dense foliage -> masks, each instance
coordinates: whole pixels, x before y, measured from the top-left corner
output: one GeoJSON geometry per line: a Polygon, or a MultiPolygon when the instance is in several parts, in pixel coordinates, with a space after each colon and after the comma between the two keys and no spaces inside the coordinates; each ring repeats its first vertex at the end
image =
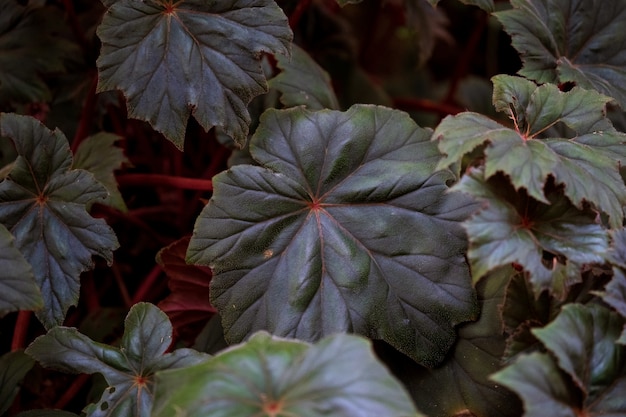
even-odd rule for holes
{"type": "Polygon", "coordinates": [[[1,0],[0,5],[0,245],[0,415],[25,417],[316,416],[461,417],[626,416],[626,232],[625,228],[626,100],[626,0],[365,0],[1,0]]]}

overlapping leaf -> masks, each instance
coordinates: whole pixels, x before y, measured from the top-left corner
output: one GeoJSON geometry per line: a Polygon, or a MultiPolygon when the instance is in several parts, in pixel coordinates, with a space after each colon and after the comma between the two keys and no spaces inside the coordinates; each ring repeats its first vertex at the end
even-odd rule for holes
{"type": "Polygon", "coordinates": [[[269,85],[282,93],[280,100],[287,107],[292,107],[303,105],[312,110],[331,109],[339,109],[339,105],[331,84],[330,78],[327,72],[323,69],[302,49],[296,45],[292,45],[292,57],[277,55],[276,59],[281,72],[269,81],[269,85]]]}
{"type": "Polygon", "coordinates": [[[15,0],[5,0],[0,3],[0,106],[5,106],[13,103],[26,102],[45,101],[51,98],[49,90],[41,75],[57,72],[64,70],[64,62],[67,57],[76,52],[78,48],[62,36],[63,30],[63,16],[54,7],[23,6],[15,0]]]}
{"type": "Polygon", "coordinates": [[[103,45],[98,63],[100,77],[98,91],[121,89],[127,97],[129,116],[147,121],[181,149],[187,122],[191,115],[207,130],[217,125],[241,146],[246,142],[250,118],[246,107],[250,99],[268,90],[259,62],[259,56],[262,51],[287,54],[292,36],[285,15],[273,0],[229,0],[217,2],[207,2],[203,0],[186,0],[174,2],[167,0],[122,0],[105,2],[110,7],[97,31],[103,45]]]}
{"type": "MultiPolygon", "coordinates": [[[[615,266],[613,269],[614,275],[611,281],[606,287],[602,294],[604,301],[616,310],[622,317],[626,318],[626,229],[621,229],[613,233],[613,247],[610,256],[610,260],[615,266]]],[[[619,342],[626,345],[626,323],[619,342]]]]}
{"type": "Polygon", "coordinates": [[[86,170],[92,173],[97,180],[107,188],[108,196],[100,203],[109,205],[122,211],[127,211],[127,207],[119,190],[117,182],[114,175],[114,171],[121,168],[123,164],[128,163],[128,160],[124,154],[123,150],[114,144],[121,138],[116,135],[102,132],[85,139],[79,146],[74,156],[73,164],[73,168],[86,170]]]}
{"type": "Polygon", "coordinates": [[[0,356],[0,415],[3,415],[10,407],[19,391],[21,381],[34,365],[34,360],[22,351],[13,351],[0,356]]]}
{"type": "Polygon", "coordinates": [[[591,415],[598,416],[616,416],[626,414],[626,398],[623,394],[626,390],[626,347],[615,343],[621,330],[624,320],[614,313],[598,305],[585,306],[578,304],[569,304],[564,307],[558,317],[545,328],[532,330],[552,355],[545,353],[535,353],[519,357],[513,364],[494,375],[493,379],[515,391],[523,398],[526,417],[591,415]]]}
{"type": "Polygon", "coordinates": [[[512,38],[513,46],[520,52],[524,64],[520,74],[542,83],[558,83],[573,82],[584,88],[594,89],[604,94],[616,98],[624,108],[626,104],[626,40],[622,29],[626,23],[626,1],[618,0],[601,3],[595,0],[511,0],[514,9],[496,13],[496,15],[512,38]]]}
{"type": "Polygon", "coordinates": [[[103,219],[94,219],[84,210],[87,204],[107,196],[106,189],[89,173],[83,170],[71,169],[72,157],[67,140],[61,132],[49,130],[34,118],[12,114],[0,114],[0,135],[13,138],[19,156],[7,179],[0,183],[0,222],[15,236],[15,245],[30,264],[44,299],[44,308],[37,311],[37,316],[47,329],[62,322],[69,306],[75,304],[78,298],[80,273],[93,267],[92,255],[99,255],[111,263],[112,252],[118,245],[114,232],[103,219]]]}
{"type": "Polygon", "coordinates": [[[187,258],[192,263],[212,266],[214,274],[211,289],[212,301],[222,317],[227,341],[236,342],[257,330],[265,329],[275,334],[313,341],[327,334],[349,331],[385,340],[420,363],[434,365],[442,359],[455,337],[453,326],[474,316],[476,304],[464,258],[465,236],[460,224],[475,208],[474,202],[461,193],[447,193],[452,173],[434,169],[439,156],[435,145],[429,141],[430,131],[420,128],[404,113],[377,106],[355,105],[346,112],[329,111],[311,112],[301,108],[266,112],[251,142],[251,154],[263,167],[239,165],[214,178],[214,195],[197,220],[187,258]]]}
{"type": "Polygon", "coordinates": [[[32,269],[24,257],[14,245],[14,238],[4,226],[0,224],[0,269],[3,273],[0,276],[0,318],[9,312],[21,310],[36,310],[43,307],[43,300],[41,292],[34,277],[32,269]]]}
{"type": "Polygon", "coordinates": [[[44,366],[72,373],[102,374],[109,385],[98,402],[87,407],[86,414],[91,417],[150,417],[153,400],[155,371],[185,367],[197,364],[207,360],[209,356],[190,349],[179,349],[169,353],[165,353],[171,343],[172,327],[166,315],[156,307],[147,303],[138,303],[132,307],[125,320],[125,330],[119,348],[95,342],[73,328],[63,327],[55,327],[45,335],[39,337],[27,348],[26,353],[32,356],[44,366]]]}
{"type": "Polygon", "coordinates": [[[580,277],[580,265],[597,262],[603,263],[608,246],[607,232],[595,221],[596,214],[590,210],[579,210],[559,193],[555,191],[548,195],[549,205],[536,201],[525,193],[515,191],[505,178],[498,176],[486,181],[483,169],[471,169],[454,188],[474,195],[484,201],[484,207],[464,224],[470,241],[468,253],[475,282],[499,266],[517,263],[530,273],[537,294],[546,288],[557,293],[566,293],[568,287],[580,277]],[[550,256],[547,263],[544,255],[550,256]]]}
{"type": "Polygon", "coordinates": [[[557,184],[564,184],[566,196],[581,209],[585,201],[593,204],[608,215],[610,224],[615,228],[622,224],[623,212],[622,208],[626,203],[626,188],[619,173],[619,164],[626,159],[626,135],[616,131],[606,117],[605,108],[609,98],[592,91],[575,88],[569,92],[559,92],[555,85],[548,84],[538,87],[533,83],[522,78],[501,75],[494,77],[494,104],[497,110],[504,112],[513,120],[514,128],[509,128],[482,115],[468,112],[446,117],[436,129],[433,137],[439,140],[439,148],[446,156],[439,163],[440,169],[461,161],[462,157],[480,146],[485,145],[485,172],[488,179],[499,171],[507,174],[517,190],[523,188],[536,200],[548,203],[543,190],[550,176],[554,178],[557,184]],[[541,140],[541,135],[553,132],[555,128],[563,125],[574,132],[573,138],[560,136],[541,140]]]}
{"type": "Polygon", "coordinates": [[[313,346],[297,341],[273,337],[263,331],[252,336],[246,343],[233,347],[198,366],[158,374],[154,417],[165,417],[236,416],[241,417],[264,416],[289,416],[310,417],[333,416],[368,417],[417,417],[421,415],[416,410],[405,390],[378,361],[373,354],[369,342],[358,337],[341,334],[328,337],[313,346]]]}

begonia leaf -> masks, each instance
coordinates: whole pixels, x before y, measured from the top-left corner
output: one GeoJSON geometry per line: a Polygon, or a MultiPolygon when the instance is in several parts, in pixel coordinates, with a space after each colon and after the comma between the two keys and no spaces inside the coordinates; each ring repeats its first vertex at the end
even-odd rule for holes
{"type": "Polygon", "coordinates": [[[434,171],[439,155],[428,130],[418,127],[405,113],[374,105],[355,105],[345,112],[329,111],[312,112],[302,108],[265,112],[250,144],[251,154],[262,166],[239,165],[215,177],[213,196],[197,220],[187,255],[188,262],[211,266],[214,276],[211,285],[211,300],[222,317],[226,338],[230,343],[240,341],[257,330],[268,330],[274,334],[312,341],[336,332],[353,332],[388,342],[420,363],[432,366],[441,360],[455,339],[453,326],[474,317],[476,306],[464,254],[466,239],[460,224],[477,206],[462,193],[448,193],[448,183],[455,179],[450,171],[434,171]],[[400,232],[407,238],[397,239],[400,232]]]}
{"type": "Polygon", "coordinates": [[[287,54],[292,37],[286,17],[273,0],[229,0],[223,1],[185,0],[181,1],[161,0],[122,0],[106,3],[109,7],[97,32],[102,42],[102,49],[97,62],[99,76],[98,92],[116,89],[122,90],[127,98],[129,115],[148,122],[178,147],[182,149],[187,121],[192,115],[205,130],[217,126],[242,146],[246,141],[250,119],[247,108],[250,99],[268,90],[259,61],[260,52],[287,54]]]}
{"type": "Polygon", "coordinates": [[[63,38],[63,16],[56,7],[22,6],[17,0],[5,0],[0,3],[0,107],[16,103],[26,103],[51,100],[51,94],[42,76],[48,74],[64,70],[64,60],[78,51],[76,45],[63,38]]]}
{"type": "Polygon", "coordinates": [[[212,276],[210,268],[206,267],[186,264],[185,259],[190,237],[185,237],[173,243],[160,251],[157,255],[157,261],[168,277],[168,286],[171,292],[166,298],[159,303],[159,308],[167,314],[171,321],[174,328],[181,337],[191,336],[195,337],[211,317],[217,312],[210,302],[209,284],[212,276]]]}
{"type": "Polygon", "coordinates": [[[13,237],[10,233],[4,226],[0,224],[0,269],[3,273],[0,277],[0,317],[4,316],[6,313],[21,310],[36,310],[43,307],[43,300],[41,292],[34,277],[32,269],[24,257],[15,246],[13,237]]]}
{"type": "Polygon", "coordinates": [[[87,138],[81,142],[74,156],[73,164],[73,168],[78,169],[83,169],[91,172],[98,181],[105,186],[109,194],[101,203],[111,206],[125,212],[128,210],[119,189],[114,175],[114,171],[121,168],[122,165],[129,162],[121,148],[114,145],[116,141],[121,140],[119,136],[103,132],[101,132],[87,138]]]}
{"type": "Polygon", "coordinates": [[[157,373],[156,399],[153,417],[198,417],[202,416],[223,417],[283,416],[314,417],[330,416],[371,417],[420,417],[403,386],[379,363],[372,351],[369,341],[350,335],[340,334],[327,337],[312,346],[302,342],[273,337],[263,331],[253,335],[247,342],[230,348],[202,364],[184,369],[157,373]]]}
{"type": "Polygon", "coordinates": [[[522,355],[509,366],[493,376],[494,380],[505,385],[520,395],[524,403],[525,417],[546,416],[572,416],[589,415],[607,417],[613,417],[626,414],[626,397],[623,395],[626,389],[626,347],[616,343],[624,321],[620,316],[599,305],[567,304],[555,320],[545,327],[532,330],[536,337],[540,339],[551,354],[535,353],[528,355],[522,355]]]}
{"type": "Polygon", "coordinates": [[[31,369],[35,363],[33,359],[20,350],[3,354],[0,358],[0,415],[3,415],[9,409],[20,389],[20,384],[25,376],[31,369]]]}
{"type": "Polygon", "coordinates": [[[559,193],[555,191],[548,195],[549,205],[529,197],[526,193],[515,191],[505,178],[498,176],[486,181],[483,169],[472,168],[454,188],[472,194],[484,202],[483,208],[464,223],[470,243],[468,254],[475,282],[495,268],[513,263],[520,264],[529,274],[537,294],[546,289],[559,293],[566,292],[566,287],[572,283],[568,278],[577,281],[580,275],[580,267],[584,264],[604,262],[605,253],[608,249],[608,234],[596,221],[596,214],[590,210],[579,210],[559,193]],[[544,254],[549,254],[552,258],[545,265],[544,254]]]}
{"type": "Polygon", "coordinates": [[[30,355],[44,366],[71,373],[102,374],[107,381],[108,385],[98,403],[90,405],[85,410],[88,417],[149,417],[152,409],[155,373],[160,370],[178,368],[194,365],[207,360],[209,356],[191,349],[179,349],[169,353],[165,353],[172,341],[172,327],[166,315],[155,306],[148,303],[138,303],[132,307],[125,320],[125,329],[119,348],[95,342],[72,327],[54,327],[45,335],[39,337],[27,348],[26,353],[30,355]]]}
{"type": "Polygon", "coordinates": [[[0,135],[11,138],[14,142],[19,156],[8,177],[0,183],[0,223],[6,226],[15,238],[15,245],[30,264],[44,300],[44,307],[36,312],[37,316],[47,329],[62,322],[69,307],[77,302],[79,293],[79,277],[82,272],[93,267],[92,255],[98,255],[112,263],[112,252],[118,245],[115,234],[103,219],[94,219],[85,210],[86,205],[106,197],[107,191],[88,171],[71,169],[72,157],[67,140],[59,130],[51,131],[35,118],[11,114],[0,114],[0,135]]]}
{"type": "Polygon", "coordinates": [[[277,65],[282,71],[269,81],[269,86],[276,89],[282,93],[280,99],[283,105],[287,107],[292,107],[303,105],[312,110],[331,109],[339,109],[339,105],[332,86],[328,73],[322,68],[302,49],[296,45],[292,45],[292,57],[276,55],[277,65]]]}
{"type": "Polygon", "coordinates": [[[552,176],[557,184],[564,184],[565,195],[580,209],[585,201],[592,204],[608,215],[611,226],[616,227],[622,226],[623,208],[626,203],[626,188],[619,172],[620,163],[625,161],[626,151],[626,134],[616,131],[606,116],[606,105],[609,98],[592,91],[575,88],[568,92],[560,92],[556,86],[549,84],[537,86],[530,81],[517,77],[501,75],[493,77],[494,89],[493,101],[497,110],[506,113],[512,120],[514,127],[507,127],[480,114],[467,112],[445,118],[434,132],[433,138],[438,140],[440,150],[446,155],[437,166],[441,168],[460,162],[462,157],[480,146],[485,145],[485,173],[488,179],[498,172],[506,173],[517,190],[523,188],[537,201],[548,203],[544,191],[548,178],[552,176]],[[558,124],[563,124],[575,133],[575,137],[558,137],[542,138],[542,135],[558,124]],[[592,182],[580,180],[589,177],[597,179],[592,182]]]}
{"type": "MultiPolygon", "coordinates": [[[[619,313],[622,317],[626,318],[626,229],[621,229],[613,232],[613,247],[609,257],[610,261],[616,265],[613,269],[614,274],[612,280],[606,286],[604,291],[600,293],[604,301],[619,313]]],[[[620,343],[626,344],[626,323],[620,339],[620,343]]]]}
{"type": "Polygon", "coordinates": [[[513,9],[495,13],[506,31],[511,35],[513,45],[521,55],[523,66],[519,73],[540,83],[558,83],[573,82],[584,88],[597,90],[603,94],[613,97],[624,107],[626,103],[626,40],[621,29],[626,23],[626,1],[622,0],[603,2],[601,8],[596,0],[511,0],[513,9]]]}

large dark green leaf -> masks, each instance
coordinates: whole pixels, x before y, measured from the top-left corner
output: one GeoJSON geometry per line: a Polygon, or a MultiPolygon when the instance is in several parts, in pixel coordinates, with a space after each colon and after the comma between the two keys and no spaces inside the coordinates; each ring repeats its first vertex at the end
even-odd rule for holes
{"type": "Polygon", "coordinates": [[[198,218],[188,252],[188,262],[212,266],[214,273],[211,289],[212,301],[222,317],[227,340],[237,343],[256,330],[265,329],[277,334],[312,341],[328,334],[349,331],[384,340],[423,364],[434,365],[442,359],[455,337],[453,326],[474,316],[476,305],[464,256],[466,241],[460,223],[476,208],[472,201],[460,193],[448,193],[448,183],[455,178],[447,170],[434,172],[439,155],[428,130],[419,128],[405,113],[377,106],[357,105],[345,112],[331,111],[311,112],[301,108],[266,112],[251,142],[251,154],[263,167],[239,165],[215,177],[213,197],[198,218]]]}
{"type": "Polygon", "coordinates": [[[496,374],[493,378],[518,393],[523,399],[527,417],[542,416],[574,416],[587,415],[611,417],[624,415],[626,409],[626,347],[615,343],[625,321],[618,315],[599,305],[567,304],[554,321],[542,329],[534,329],[533,333],[541,341],[554,357],[548,354],[538,353],[520,356],[513,364],[496,374]]]}
{"type": "Polygon", "coordinates": [[[231,348],[202,364],[184,369],[157,373],[156,398],[153,417],[199,417],[203,416],[220,417],[286,416],[311,417],[333,416],[340,417],[420,417],[405,390],[375,358],[369,342],[355,336],[339,334],[324,339],[312,346],[302,342],[273,337],[263,331],[254,335],[245,343],[231,348]]]}
{"type": "Polygon", "coordinates": [[[606,95],[614,97],[621,103],[623,108],[626,104],[626,39],[622,30],[626,22],[626,0],[615,0],[601,2],[597,0],[511,0],[514,9],[496,13],[504,28],[512,37],[513,46],[520,52],[524,64],[520,74],[542,83],[562,83],[571,81],[584,88],[594,89],[606,95]]]}
{"type": "Polygon", "coordinates": [[[468,256],[471,263],[474,282],[496,268],[516,262],[530,273],[537,294],[546,288],[557,293],[565,293],[568,286],[580,277],[580,265],[598,262],[603,263],[608,246],[608,234],[596,221],[596,214],[590,210],[579,210],[559,193],[554,191],[548,195],[549,205],[533,199],[523,192],[515,191],[505,178],[496,175],[490,180],[485,180],[483,169],[471,169],[454,188],[474,195],[484,202],[484,207],[464,224],[470,241],[468,256]]]}
{"type": "Polygon", "coordinates": [[[22,6],[16,0],[3,0],[0,4],[0,106],[5,106],[13,103],[42,101],[51,100],[50,91],[41,76],[64,70],[64,61],[68,56],[77,52],[77,47],[62,36],[64,23],[63,17],[55,7],[22,6]]]}
{"type": "Polygon", "coordinates": [[[98,29],[98,34],[103,44],[98,64],[100,74],[98,91],[121,89],[127,97],[129,116],[147,121],[177,146],[182,149],[187,121],[191,115],[207,130],[217,125],[242,146],[246,141],[250,119],[246,105],[252,98],[266,91],[267,87],[259,62],[260,52],[287,53],[292,36],[285,15],[273,0],[228,0],[224,1],[186,0],[173,2],[168,0],[122,0],[105,2],[110,7],[98,29]]]}
{"type": "Polygon", "coordinates": [[[14,238],[4,226],[0,224],[0,269],[3,273],[0,276],[0,318],[9,312],[21,310],[36,310],[43,307],[43,300],[41,292],[34,277],[32,269],[24,257],[14,245],[14,238]]]}
{"type": "Polygon", "coordinates": [[[127,211],[126,205],[120,192],[113,172],[129,161],[120,147],[115,146],[115,142],[121,139],[119,136],[103,132],[101,132],[85,139],[79,146],[74,156],[73,164],[73,168],[86,170],[92,173],[96,179],[106,187],[109,195],[100,203],[109,205],[123,211],[127,211]]]}
{"type": "Polygon", "coordinates": [[[565,194],[577,207],[582,208],[585,201],[609,215],[611,227],[620,227],[623,219],[623,207],[626,203],[626,188],[619,172],[620,162],[625,162],[626,150],[626,135],[616,131],[606,116],[606,104],[610,99],[595,92],[576,88],[568,92],[560,92],[555,85],[547,84],[539,87],[530,81],[517,77],[501,75],[493,78],[494,86],[493,102],[497,110],[506,114],[511,118],[514,126],[509,128],[482,115],[468,112],[446,117],[436,129],[433,138],[438,139],[440,150],[446,155],[437,166],[441,168],[460,162],[462,157],[480,146],[485,145],[485,172],[488,179],[498,172],[506,173],[516,189],[525,188],[529,195],[540,202],[548,203],[544,190],[549,177],[554,177],[556,184],[565,184],[565,194]],[[551,129],[563,125],[573,131],[573,137],[553,136],[543,140],[542,135],[554,133],[551,129]]]}
{"type": "Polygon", "coordinates": [[[0,415],[3,415],[10,407],[19,390],[19,385],[24,377],[28,373],[35,363],[33,359],[27,355],[22,351],[15,351],[4,354],[0,358],[0,415]]]}
{"type": "Polygon", "coordinates": [[[55,327],[45,335],[39,337],[27,348],[26,353],[32,356],[44,366],[72,373],[102,374],[109,385],[97,404],[86,407],[87,417],[149,417],[152,406],[155,372],[165,369],[178,368],[194,365],[205,361],[209,356],[191,349],[179,349],[169,353],[165,353],[171,343],[172,327],[166,315],[155,306],[147,303],[138,303],[132,307],[125,320],[125,330],[119,348],[95,342],[75,329],[66,327],[55,327]]]}
{"type": "Polygon", "coordinates": [[[114,233],[103,219],[94,219],[85,210],[85,205],[108,196],[106,190],[88,171],[71,169],[72,157],[67,140],[59,130],[51,131],[34,118],[12,114],[0,114],[0,136],[5,136],[13,139],[19,156],[7,179],[0,183],[0,222],[15,236],[15,244],[30,264],[44,299],[44,308],[37,311],[37,316],[47,329],[61,323],[69,306],[74,305],[78,301],[80,273],[93,267],[92,255],[99,255],[111,263],[112,252],[119,245],[114,233]]]}
{"type": "MultiPolygon", "coordinates": [[[[614,275],[611,281],[601,294],[605,302],[615,309],[622,317],[626,318],[626,233],[626,229],[621,229],[613,233],[613,247],[609,258],[611,262],[616,265],[613,269],[614,275]]],[[[626,323],[620,339],[620,343],[626,344],[626,323]]]]}

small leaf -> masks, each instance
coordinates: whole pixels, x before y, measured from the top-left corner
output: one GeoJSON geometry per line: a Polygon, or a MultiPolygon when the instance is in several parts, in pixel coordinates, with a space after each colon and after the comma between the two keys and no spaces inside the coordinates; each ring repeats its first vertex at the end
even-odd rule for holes
{"type": "Polygon", "coordinates": [[[27,348],[26,353],[32,356],[44,366],[71,373],[101,373],[109,385],[98,403],[88,407],[87,417],[148,417],[152,408],[153,396],[154,372],[165,369],[185,367],[203,362],[209,356],[190,349],[179,349],[169,353],[165,353],[171,342],[171,325],[166,315],[155,306],[147,303],[138,303],[132,307],[125,321],[125,331],[119,348],[95,342],[80,333],[75,328],[55,327],[45,335],[39,337],[27,348]]]}
{"type": "Polygon", "coordinates": [[[13,351],[0,356],[0,415],[3,415],[9,409],[20,389],[19,385],[25,376],[31,369],[35,363],[34,360],[27,355],[22,351],[13,351]]]}
{"type": "Polygon", "coordinates": [[[378,361],[373,353],[369,342],[355,336],[340,334],[329,337],[312,346],[301,342],[273,337],[263,331],[254,335],[245,343],[232,347],[201,365],[175,371],[160,372],[157,376],[156,398],[153,417],[247,416],[288,416],[311,417],[332,416],[373,417],[383,416],[392,417],[419,416],[405,390],[378,361]]]}
{"type": "Polygon", "coordinates": [[[51,131],[34,118],[12,114],[0,114],[0,135],[13,139],[19,156],[7,179],[0,183],[0,220],[15,237],[15,244],[30,264],[44,299],[44,308],[37,311],[37,316],[47,329],[62,322],[69,307],[77,302],[79,293],[79,277],[82,272],[93,268],[92,255],[98,255],[112,263],[112,251],[119,247],[114,233],[103,219],[94,219],[86,211],[86,205],[106,197],[106,189],[89,173],[83,170],[70,169],[73,160],[66,137],[59,130],[51,131]]]}
{"type": "Polygon", "coordinates": [[[579,210],[556,191],[548,195],[550,205],[536,201],[523,192],[517,192],[509,185],[507,180],[497,176],[487,181],[482,169],[471,169],[454,188],[466,192],[484,201],[484,208],[464,223],[470,242],[468,253],[475,282],[495,268],[513,263],[517,263],[530,273],[532,281],[537,294],[546,289],[563,294],[567,293],[567,287],[579,279],[581,265],[604,262],[604,255],[608,248],[608,237],[606,232],[595,220],[596,214],[590,210],[579,210]],[[552,256],[547,263],[543,258],[546,254],[552,256]]]}
{"type": "Polygon", "coordinates": [[[233,0],[207,2],[203,0],[186,0],[174,2],[167,0],[121,0],[107,3],[110,7],[97,31],[103,45],[97,63],[99,71],[98,92],[116,89],[122,90],[127,98],[129,115],[148,122],[182,150],[187,121],[192,115],[205,130],[218,126],[241,146],[246,142],[250,120],[247,105],[251,99],[268,90],[259,61],[260,52],[287,54],[292,37],[286,16],[273,0],[233,0]]]}
{"type": "Polygon", "coordinates": [[[544,0],[511,0],[514,9],[495,13],[507,32],[511,35],[513,46],[520,52],[523,62],[523,67],[519,73],[540,83],[558,83],[573,82],[584,88],[597,90],[603,94],[614,97],[620,102],[622,107],[626,106],[626,66],[624,59],[626,52],[623,33],[621,29],[626,23],[626,2],[621,0],[602,3],[602,7],[594,0],[562,0],[557,2],[544,0]]]}
{"type": "Polygon", "coordinates": [[[172,322],[173,326],[181,337],[189,337],[193,339],[212,316],[216,313],[216,309],[211,305],[209,286],[212,276],[210,268],[201,266],[190,265],[185,262],[185,257],[190,237],[185,237],[173,243],[160,251],[157,255],[157,261],[168,277],[168,287],[172,293],[159,303],[159,308],[167,314],[172,322]]]}
{"type": "Polygon", "coordinates": [[[276,56],[277,64],[281,71],[278,75],[269,81],[269,86],[276,89],[282,93],[280,99],[281,103],[287,107],[292,107],[303,105],[312,110],[320,110],[325,108],[338,109],[339,105],[333,89],[329,75],[302,49],[296,45],[292,45],[292,58],[280,55],[276,56]]]}
{"type": "Polygon", "coordinates": [[[417,126],[405,113],[377,106],[355,105],[346,112],[330,111],[311,112],[302,108],[265,112],[250,144],[252,156],[264,167],[240,165],[215,177],[213,196],[197,220],[187,256],[190,263],[212,266],[214,275],[211,285],[211,301],[222,317],[227,342],[238,342],[259,329],[279,335],[313,341],[332,333],[353,332],[385,340],[420,363],[432,366],[442,359],[455,338],[454,325],[473,318],[476,305],[464,256],[466,240],[459,223],[475,209],[474,201],[459,193],[446,193],[453,176],[449,171],[434,172],[439,155],[435,145],[429,141],[430,132],[417,126]],[[398,240],[399,232],[407,237],[398,240]]]}
{"type": "Polygon", "coordinates": [[[14,238],[4,226],[0,224],[0,270],[4,272],[0,276],[0,317],[4,316],[6,313],[21,310],[36,310],[43,307],[43,300],[41,292],[34,277],[32,269],[24,257],[14,245],[14,238]]]}
{"type": "Polygon", "coordinates": [[[460,162],[462,157],[480,146],[485,145],[485,173],[488,179],[499,172],[506,173],[517,190],[524,188],[532,198],[547,204],[544,189],[551,176],[557,184],[564,184],[566,196],[581,210],[584,202],[591,203],[608,215],[611,227],[620,227],[624,213],[622,208],[626,203],[626,188],[619,172],[619,167],[626,155],[626,134],[617,132],[606,116],[606,104],[610,99],[595,92],[577,88],[565,93],[559,91],[556,86],[549,84],[537,87],[534,83],[519,77],[501,75],[493,77],[494,89],[493,103],[497,110],[505,113],[513,120],[514,128],[509,128],[482,115],[468,112],[446,117],[435,130],[433,138],[439,140],[439,149],[446,155],[437,166],[441,168],[460,162]],[[541,135],[562,124],[574,132],[574,137],[552,137],[544,140],[541,135]],[[593,178],[595,181],[582,181],[581,178],[593,178]]]}
{"type": "Polygon", "coordinates": [[[97,180],[106,187],[109,194],[101,203],[111,206],[123,212],[127,212],[127,207],[119,190],[117,182],[114,175],[114,171],[122,167],[122,165],[129,162],[121,148],[115,146],[115,144],[121,138],[112,134],[102,132],[85,139],[79,146],[74,156],[73,169],[83,169],[92,173],[97,180]]]}
{"type": "Polygon", "coordinates": [[[23,6],[14,0],[3,0],[0,4],[0,108],[15,103],[26,103],[51,100],[51,93],[41,76],[64,70],[64,60],[79,51],[76,45],[63,38],[64,20],[56,7],[47,7],[23,6]]]}

